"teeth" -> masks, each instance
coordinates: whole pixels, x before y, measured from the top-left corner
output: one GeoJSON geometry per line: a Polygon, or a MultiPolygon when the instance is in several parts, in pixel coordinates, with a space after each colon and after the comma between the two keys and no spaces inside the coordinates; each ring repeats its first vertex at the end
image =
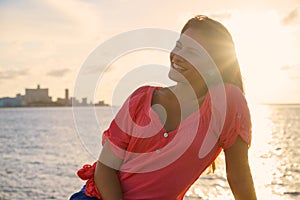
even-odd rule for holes
{"type": "Polygon", "coordinates": [[[174,63],[173,65],[175,69],[178,69],[183,71],[186,70],[186,69],[174,63]]]}

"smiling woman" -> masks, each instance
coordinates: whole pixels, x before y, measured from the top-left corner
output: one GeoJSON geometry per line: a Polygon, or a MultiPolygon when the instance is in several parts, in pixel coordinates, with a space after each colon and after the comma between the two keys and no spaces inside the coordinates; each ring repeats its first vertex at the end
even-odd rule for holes
{"type": "Polygon", "coordinates": [[[176,46],[170,54],[171,68],[168,76],[177,83],[173,86],[168,87],[154,86],[142,86],[135,90],[125,102],[103,135],[103,148],[97,162],[92,165],[86,165],[78,171],[79,177],[88,181],[81,191],[72,195],[71,200],[82,199],[124,199],[128,200],[141,199],[182,200],[186,192],[195,181],[216,158],[223,148],[225,153],[227,178],[235,199],[251,200],[256,199],[252,178],[248,162],[248,150],[251,140],[251,126],[250,115],[246,100],[243,94],[243,85],[232,39],[226,28],[218,22],[203,15],[199,15],[189,20],[183,28],[176,46]]]}

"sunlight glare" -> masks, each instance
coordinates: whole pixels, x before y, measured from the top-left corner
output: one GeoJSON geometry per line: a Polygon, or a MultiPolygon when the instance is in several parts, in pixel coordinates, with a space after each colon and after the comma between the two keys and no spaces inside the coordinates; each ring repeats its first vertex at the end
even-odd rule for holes
{"type": "Polygon", "coordinates": [[[291,61],[291,52],[293,48],[291,33],[280,24],[280,17],[278,13],[274,11],[268,11],[264,13],[259,13],[245,14],[235,11],[230,20],[229,20],[224,23],[232,34],[235,42],[237,54],[240,63],[241,69],[247,92],[249,92],[250,101],[261,102],[271,101],[280,97],[277,91],[284,91],[284,88],[287,87],[288,81],[288,77],[283,74],[280,68],[291,61]]]}

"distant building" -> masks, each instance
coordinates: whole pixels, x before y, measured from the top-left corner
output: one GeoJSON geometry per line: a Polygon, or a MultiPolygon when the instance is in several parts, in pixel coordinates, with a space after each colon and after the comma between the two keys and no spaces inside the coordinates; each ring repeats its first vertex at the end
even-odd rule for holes
{"type": "Polygon", "coordinates": [[[69,90],[67,89],[65,89],[65,100],[68,101],[69,99],[69,90]]]}
{"type": "Polygon", "coordinates": [[[57,104],[62,106],[66,105],[66,100],[63,98],[57,98],[56,104],[57,102],[57,104]]]}
{"type": "Polygon", "coordinates": [[[83,100],[80,102],[74,97],[71,97],[71,100],[72,106],[93,106],[93,105],[92,101],[91,103],[88,103],[88,98],[85,97],[81,99],[83,100]]]}
{"type": "Polygon", "coordinates": [[[69,97],[69,90],[67,89],[65,89],[65,105],[70,106],[72,103],[70,98],[69,97]]]}
{"type": "Polygon", "coordinates": [[[65,97],[63,98],[57,98],[57,102],[53,102],[51,97],[49,96],[48,92],[49,92],[48,88],[43,88],[45,89],[40,88],[40,84],[39,86],[38,84],[36,89],[30,89],[26,88],[25,91],[25,95],[17,94],[15,98],[8,97],[0,98],[0,107],[7,107],[34,106],[94,106],[92,105],[99,106],[109,106],[109,104],[107,104],[103,101],[100,101],[94,105],[92,101],[91,100],[89,104],[87,99],[86,97],[81,99],[83,100],[80,102],[74,97],[69,98],[69,90],[65,88],[65,97]]]}
{"type": "Polygon", "coordinates": [[[4,97],[5,98],[0,98],[0,107],[16,107],[23,106],[23,100],[22,102],[21,98],[17,98],[16,96],[16,98],[4,97]]]}
{"type": "Polygon", "coordinates": [[[25,91],[24,100],[27,105],[29,105],[35,103],[51,103],[52,101],[51,97],[48,94],[48,88],[42,89],[40,88],[40,84],[39,86],[38,84],[36,89],[27,89],[26,87],[25,91]]]}
{"type": "Polygon", "coordinates": [[[82,103],[80,104],[84,106],[88,105],[86,96],[85,98],[82,98],[82,103]]]}
{"type": "Polygon", "coordinates": [[[107,104],[102,100],[99,101],[99,102],[94,105],[97,106],[109,106],[109,104],[107,104]]]}
{"type": "Polygon", "coordinates": [[[78,100],[74,97],[71,97],[71,102],[73,106],[78,106],[80,104],[78,100]]]}
{"type": "Polygon", "coordinates": [[[71,104],[71,100],[73,99],[69,99],[69,90],[67,89],[65,89],[65,98],[57,98],[57,102],[56,100],[55,105],[60,106],[70,106],[71,104]]]}

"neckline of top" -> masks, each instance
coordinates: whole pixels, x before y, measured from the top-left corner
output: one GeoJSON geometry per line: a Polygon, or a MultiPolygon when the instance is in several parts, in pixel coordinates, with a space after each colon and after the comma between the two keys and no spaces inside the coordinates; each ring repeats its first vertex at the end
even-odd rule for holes
{"type": "Polygon", "coordinates": [[[151,115],[155,118],[150,120],[153,120],[161,127],[164,132],[171,133],[176,132],[181,128],[187,124],[189,123],[186,123],[193,120],[188,120],[193,116],[197,114],[199,115],[198,122],[199,124],[200,120],[200,114],[201,112],[204,108],[207,103],[209,94],[209,92],[208,91],[205,95],[205,97],[199,109],[195,111],[190,114],[184,119],[178,125],[175,129],[172,130],[167,132],[158,115],[154,110],[152,107],[152,100],[154,93],[157,89],[161,89],[163,87],[157,86],[149,86],[150,92],[149,90],[149,95],[146,104],[146,110],[150,115],[150,111],[153,115],[151,115]]]}

